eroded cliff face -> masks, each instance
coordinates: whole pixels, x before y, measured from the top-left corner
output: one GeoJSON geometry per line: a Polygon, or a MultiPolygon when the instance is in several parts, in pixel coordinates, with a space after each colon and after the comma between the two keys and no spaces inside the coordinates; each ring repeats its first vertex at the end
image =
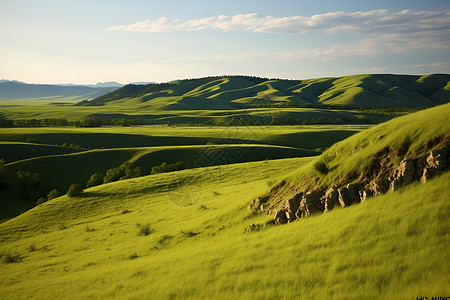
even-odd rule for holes
{"type": "Polygon", "coordinates": [[[286,181],[282,182],[276,186],[267,194],[257,198],[250,205],[250,209],[270,214],[275,212],[275,218],[270,223],[280,224],[291,222],[299,218],[307,217],[314,213],[324,213],[337,206],[344,207],[363,202],[369,197],[386,193],[390,190],[394,191],[415,181],[425,182],[434,177],[441,174],[450,167],[450,137],[445,135],[430,141],[421,151],[409,152],[404,155],[400,162],[395,162],[400,158],[398,150],[386,148],[379,152],[373,159],[368,170],[348,176],[347,182],[338,186],[321,187],[303,192],[295,192],[295,189],[286,189],[286,181]],[[271,205],[271,201],[283,193],[288,196],[275,211],[271,205]]]}

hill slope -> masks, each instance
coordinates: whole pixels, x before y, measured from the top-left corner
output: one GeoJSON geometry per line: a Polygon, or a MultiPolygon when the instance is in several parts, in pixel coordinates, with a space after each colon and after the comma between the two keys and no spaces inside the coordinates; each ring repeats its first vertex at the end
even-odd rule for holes
{"type": "Polygon", "coordinates": [[[125,104],[154,109],[171,110],[221,109],[235,109],[276,105],[309,106],[329,105],[334,106],[360,106],[379,107],[402,106],[410,107],[425,106],[432,106],[448,102],[450,98],[450,74],[438,74],[419,76],[407,75],[373,74],[371,75],[356,75],[333,78],[325,78],[305,80],[283,80],[240,76],[222,77],[211,77],[178,81],[160,84],[140,85],[129,85],[97,98],[89,102],[81,103],[85,105],[125,104]]]}
{"type": "Polygon", "coordinates": [[[254,210],[270,213],[276,212],[275,222],[285,223],[311,214],[315,212],[325,212],[337,206],[348,206],[352,204],[362,202],[369,196],[383,194],[390,190],[394,190],[418,180],[424,182],[436,175],[438,175],[450,168],[450,103],[439,106],[394,119],[366,130],[333,145],[309,164],[299,169],[279,183],[267,194],[254,200],[251,206],[254,210]]]}
{"type": "Polygon", "coordinates": [[[0,278],[1,298],[63,299],[67,298],[116,299],[170,298],[175,299],[197,298],[244,299],[310,298],[357,299],[399,298],[410,299],[420,295],[449,295],[449,241],[449,173],[427,183],[410,186],[406,189],[378,197],[359,205],[281,226],[255,227],[260,230],[245,232],[244,228],[253,223],[259,224],[267,220],[267,216],[251,214],[246,208],[251,199],[268,187],[265,181],[276,179],[306,163],[309,159],[288,159],[183,171],[122,181],[88,189],[84,196],[76,198],[61,197],[50,201],[14,219],[0,225],[0,253],[2,260],[0,278]],[[175,205],[181,195],[186,195],[189,206],[175,205]],[[150,234],[138,234],[145,223],[150,225],[150,234]]]}

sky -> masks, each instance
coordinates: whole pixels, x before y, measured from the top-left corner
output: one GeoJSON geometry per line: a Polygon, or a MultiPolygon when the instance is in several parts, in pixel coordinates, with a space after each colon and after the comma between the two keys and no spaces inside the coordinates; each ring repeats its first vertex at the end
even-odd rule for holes
{"type": "Polygon", "coordinates": [[[111,0],[43,1],[0,0],[0,79],[18,80],[30,83],[59,83],[92,84],[109,81],[124,83],[141,81],[164,82],[179,79],[221,75],[248,75],[273,78],[302,79],[372,73],[417,74],[450,73],[450,1],[446,0],[380,0],[376,1],[296,0],[174,0],[166,1],[111,0]]]}

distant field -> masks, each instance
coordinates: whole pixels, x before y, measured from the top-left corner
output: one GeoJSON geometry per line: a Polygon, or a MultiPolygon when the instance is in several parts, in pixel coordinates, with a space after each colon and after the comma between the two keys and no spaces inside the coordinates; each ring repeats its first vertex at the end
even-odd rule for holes
{"type": "Polygon", "coordinates": [[[316,125],[314,126],[249,126],[223,127],[183,126],[179,127],[161,126],[115,127],[89,128],[16,128],[0,129],[0,141],[19,142],[25,142],[29,140],[35,143],[51,145],[74,144],[87,148],[118,148],[187,145],[226,144],[266,144],[292,147],[311,150],[329,147],[334,143],[362,130],[367,129],[371,125],[316,125]]]}
{"type": "Polygon", "coordinates": [[[173,124],[199,124],[210,122],[215,124],[230,123],[237,125],[255,125],[287,124],[317,123],[345,124],[376,124],[390,119],[386,115],[355,110],[336,110],[312,108],[256,108],[221,110],[191,110],[187,109],[175,110],[160,110],[124,104],[112,104],[105,106],[75,106],[71,103],[56,103],[49,101],[16,101],[12,103],[0,101],[0,114],[12,120],[55,118],[63,118],[71,121],[84,120],[89,118],[102,119],[123,118],[128,119],[139,118],[143,120],[145,124],[165,124],[169,122],[173,124]]]}

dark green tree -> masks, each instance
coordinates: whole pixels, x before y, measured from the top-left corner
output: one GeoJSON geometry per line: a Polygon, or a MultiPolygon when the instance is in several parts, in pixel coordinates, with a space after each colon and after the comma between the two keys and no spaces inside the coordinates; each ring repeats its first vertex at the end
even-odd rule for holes
{"type": "Polygon", "coordinates": [[[103,183],[103,178],[104,178],[103,174],[99,173],[92,174],[86,185],[86,189],[87,188],[95,186],[100,185],[103,183]]]}
{"type": "Polygon", "coordinates": [[[60,191],[57,189],[52,189],[47,196],[47,200],[51,200],[55,198],[60,197],[61,195],[60,191]]]}
{"type": "Polygon", "coordinates": [[[72,184],[69,188],[67,195],[70,197],[77,197],[81,195],[83,191],[83,189],[81,185],[77,184],[72,184]]]}

